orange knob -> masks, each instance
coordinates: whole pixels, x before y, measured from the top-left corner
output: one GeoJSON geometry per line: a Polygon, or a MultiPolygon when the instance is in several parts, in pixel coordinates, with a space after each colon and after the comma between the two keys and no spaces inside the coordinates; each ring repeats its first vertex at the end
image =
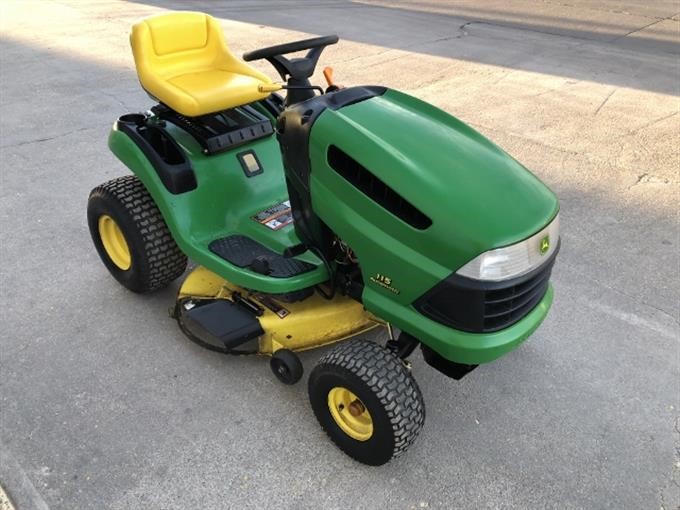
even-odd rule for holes
{"type": "Polygon", "coordinates": [[[333,75],[334,72],[332,67],[327,67],[323,69],[323,74],[328,84],[329,88],[329,89],[336,90],[342,88],[342,86],[334,84],[333,75]]]}

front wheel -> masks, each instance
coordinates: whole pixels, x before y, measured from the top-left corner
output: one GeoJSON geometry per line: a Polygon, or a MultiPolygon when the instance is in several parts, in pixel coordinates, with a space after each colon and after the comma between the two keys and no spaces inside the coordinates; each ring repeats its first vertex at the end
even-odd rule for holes
{"type": "Polygon", "coordinates": [[[136,176],[124,176],[105,183],[92,190],[89,197],[87,210],[88,224],[93,241],[101,259],[111,274],[124,286],[133,292],[144,293],[160,289],[182,274],[187,266],[187,258],[177,246],[157,206],[141,181],[136,176]]]}
{"type": "Polygon", "coordinates": [[[270,368],[280,382],[289,385],[297,383],[301,378],[303,374],[303,366],[298,356],[293,351],[286,349],[280,349],[273,353],[270,362],[270,368]]]}
{"type": "Polygon", "coordinates": [[[422,429],[425,418],[425,410],[423,398],[415,379],[401,361],[388,350],[372,342],[360,340],[354,340],[339,345],[323,356],[310,375],[308,387],[311,405],[320,424],[337,446],[354,459],[368,465],[382,465],[407,450],[422,429]]]}

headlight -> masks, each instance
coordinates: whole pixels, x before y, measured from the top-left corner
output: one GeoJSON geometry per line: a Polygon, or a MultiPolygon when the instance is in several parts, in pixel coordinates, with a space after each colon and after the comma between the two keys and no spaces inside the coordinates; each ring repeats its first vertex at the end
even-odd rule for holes
{"type": "Polygon", "coordinates": [[[477,280],[500,281],[520,276],[529,272],[541,265],[544,261],[548,260],[559,244],[559,213],[550,224],[534,235],[516,244],[485,252],[466,264],[458,270],[456,274],[477,280]]]}

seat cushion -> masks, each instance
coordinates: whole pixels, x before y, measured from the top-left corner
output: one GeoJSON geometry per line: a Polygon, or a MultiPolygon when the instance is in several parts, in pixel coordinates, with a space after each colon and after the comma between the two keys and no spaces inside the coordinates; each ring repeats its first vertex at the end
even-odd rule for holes
{"type": "Polygon", "coordinates": [[[176,12],[163,14],[144,19],[133,25],[130,38],[137,71],[141,84],[148,93],[169,107],[186,116],[198,116],[212,113],[260,100],[268,96],[270,92],[259,92],[258,85],[272,83],[269,77],[235,57],[228,48],[218,21],[206,14],[190,12],[176,12]]]}
{"type": "Polygon", "coordinates": [[[175,110],[185,115],[195,116],[227,109],[248,103],[267,95],[258,92],[258,85],[263,82],[251,76],[221,70],[210,70],[199,72],[192,72],[173,77],[157,85],[164,89],[157,92],[159,99],[175,110]]]}
{"type": "Polygon", "coordinates": [[[208,18],[204,14],[187,12],[178,14],[182,17],[172,16],[159,16],[146,22],[150,32],[151,41],[155,55],[162,56],[182,51],[205,48],[208,43],[208,18]]]}

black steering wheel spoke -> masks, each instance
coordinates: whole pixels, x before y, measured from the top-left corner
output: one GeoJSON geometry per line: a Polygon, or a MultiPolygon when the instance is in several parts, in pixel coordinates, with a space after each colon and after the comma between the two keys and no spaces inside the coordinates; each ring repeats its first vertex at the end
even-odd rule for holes
{"type": "Polygon", "coordinates": [[[331,35],[287,43],[269,47],[245,53],[242,59],[249,61],[265,59],[271,63],[284,80],[293,80],[295,85],[303,85],[313,74],[321,54],[326,46],[337,43],[339,39],[337,35],[331,35]],[[309,50],[305,56],[291,59],[284,57],[284,55],[304,50],[309,50]]]}
{"type": "Polygon", "coordinates": [[[283,80],[287,80],[288,70],[290,67],[290,61],[285,57],[281,55],[274,55],[276,56],[266,57],[265,58],[277,71],[283,80]]]}

